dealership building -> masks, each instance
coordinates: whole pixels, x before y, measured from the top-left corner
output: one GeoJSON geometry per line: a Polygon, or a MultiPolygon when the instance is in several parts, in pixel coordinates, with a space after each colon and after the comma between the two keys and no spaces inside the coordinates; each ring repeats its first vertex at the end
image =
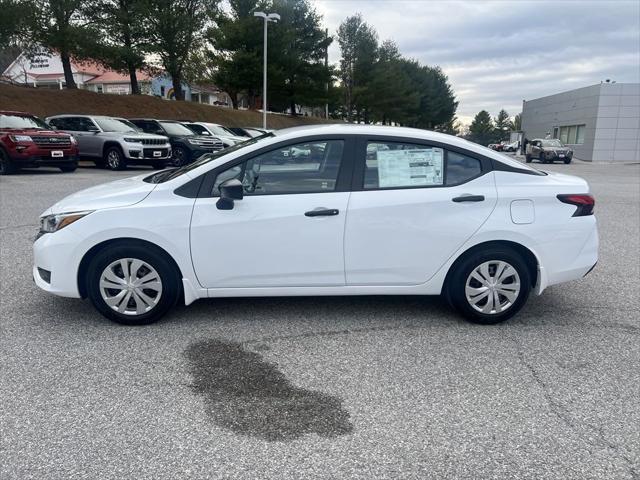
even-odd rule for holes
{"type": "Polygon", "coordinates": [[[577,89],[523,102],[522,119],[521,127],[525,138],[529,139],[550,137],[559,139],[574,150],[574,156],[581,160],[597,162],[640,162],[640,84],[604,82],[599,84],[577,89]]]}

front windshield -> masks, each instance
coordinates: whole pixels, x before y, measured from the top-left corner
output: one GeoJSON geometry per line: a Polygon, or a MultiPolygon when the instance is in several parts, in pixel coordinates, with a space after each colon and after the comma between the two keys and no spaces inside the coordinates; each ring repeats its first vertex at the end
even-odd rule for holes
{"type": "Polygon", "coordinates": [[[161,121],[160,124],[168,134],[173,135],[188,136],[192,136],[196,134],[185,126],[177,122],[169,122],[161,121]]]}
{"type": "Polygon", "coordinates": [[[542,143],[543,147],[561,147],[564,145],[557,139],[549,139],[547,140],[542,140],[542,143]]]}
{"type": "Polygon", "coordinates": [[[0,128],[11,129],[51,129],[45,122],[34,116],[26,116],[6,114],[0,114],[0,128]]]}
{"type": "Polygon", "coordinates": [[[138,130],[134,127],[129,125],[122,121],[118,119],[105,117],[101,118],[97,117],[95,120],[99,127],[105,132],[137,132],[138,130]]]}
{"type": "Polygon", "coordinates": [[[162,183],[178,177],[189,171],[199,167],[223,156],[241,149],[259,142],[267,138],[274,137],[273,133],[267,133],[258,137],[251,138],[219,151],[203,155],[202,157],[192,163],[178,168],[162,171],[145,178],[145,181],[152,183],[162,183]]]}

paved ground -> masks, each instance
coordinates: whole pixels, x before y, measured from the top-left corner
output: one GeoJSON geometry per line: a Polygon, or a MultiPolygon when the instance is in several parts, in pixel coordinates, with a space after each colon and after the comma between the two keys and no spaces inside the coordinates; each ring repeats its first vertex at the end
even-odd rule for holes
{"type": "Polygon", "coordinates": [[[544,167],[587,177],[595,193],[602,240],[599,268],[581,281],[550,288],[542,297],[533,298],[519,316],[503,326],[485,327],[464,323],[438,300],[409,297],[359,298],[232,299],[197,302],[189,308],[180,308],[162,323],[143,328],[126,328],[104,321],[87,302],[53,297],[38,291],[31,280],[31,243],[39,214],[54,201],[75,190],[128,174],[82,169],[71,175],[41,172],[1,178],[0,377],[0,479],[55,478],[119,479],[200,478],[425,478],[638,479],[640,475],[640,230],[640,165],[592,165],[579,163],[544,167]]]}

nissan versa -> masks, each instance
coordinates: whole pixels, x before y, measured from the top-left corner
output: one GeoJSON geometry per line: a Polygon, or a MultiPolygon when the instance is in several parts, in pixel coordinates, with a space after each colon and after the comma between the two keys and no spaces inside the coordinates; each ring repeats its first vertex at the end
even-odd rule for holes
{"type": "Polygon", "coordinates": [[[148,324],[160,318],[179,300],[188,305],[198,298],[315,295],[443,295],[469,320],[485,324],[504,321],[522,308],[531,292],[539,294],[548,286],[584,277],[595,265],[598,257],[598,234],[588,184],[581,178],[536,170],[491,150],[445,134],[404,128],[349,125],[328,125],[288,129],[269,133],[203,158],[186,166],[104,184],[68,196],[43,213],[40,233],[34,245],[35,261],[32,273],[39,288],[65,297],[90,298],[96,308],[107,317],[123,324],[148,324]]]}

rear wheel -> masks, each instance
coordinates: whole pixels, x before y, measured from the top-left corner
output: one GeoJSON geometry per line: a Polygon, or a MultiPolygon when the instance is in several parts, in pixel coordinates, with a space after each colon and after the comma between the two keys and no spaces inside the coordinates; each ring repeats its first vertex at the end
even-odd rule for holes
{"type": "Polygon", "coordinates": [[[531,275],[524,259],[515,251],[507,247],[493,247],[469,255],[456,265],[448,281],[448,296],[453,306],[469,321],[482,324],[494,324],[504,321],[516,314],[525,304],[531,289],[531,275]]]}
{"type": "Polygon", "coordinates": [[[122,170],[126,168],[126,164],[123,153],[119,147],[111,147],[106,150],[105,155],[105,161],[108,168],[112,170],[122,170]]]}
{"type": "Polygon", "coordinates": [[[164,254],[145,246],[137,245],[120,245],[102,250],[92,259],[87,270],[87,289],[88,295],[96,309],[106,317],[118,323],[129,325],[141,325],[153,323],[159,319],[171,308],[175,305],[180,294],[180,276],[173,264],[164,254]]]}
{"type": "Polygon", "coordinates": [[[16,169],[15,165],[11,161],[7,154],[0,148],[0,175],[8,175],[14,173],[16,169]]]}

